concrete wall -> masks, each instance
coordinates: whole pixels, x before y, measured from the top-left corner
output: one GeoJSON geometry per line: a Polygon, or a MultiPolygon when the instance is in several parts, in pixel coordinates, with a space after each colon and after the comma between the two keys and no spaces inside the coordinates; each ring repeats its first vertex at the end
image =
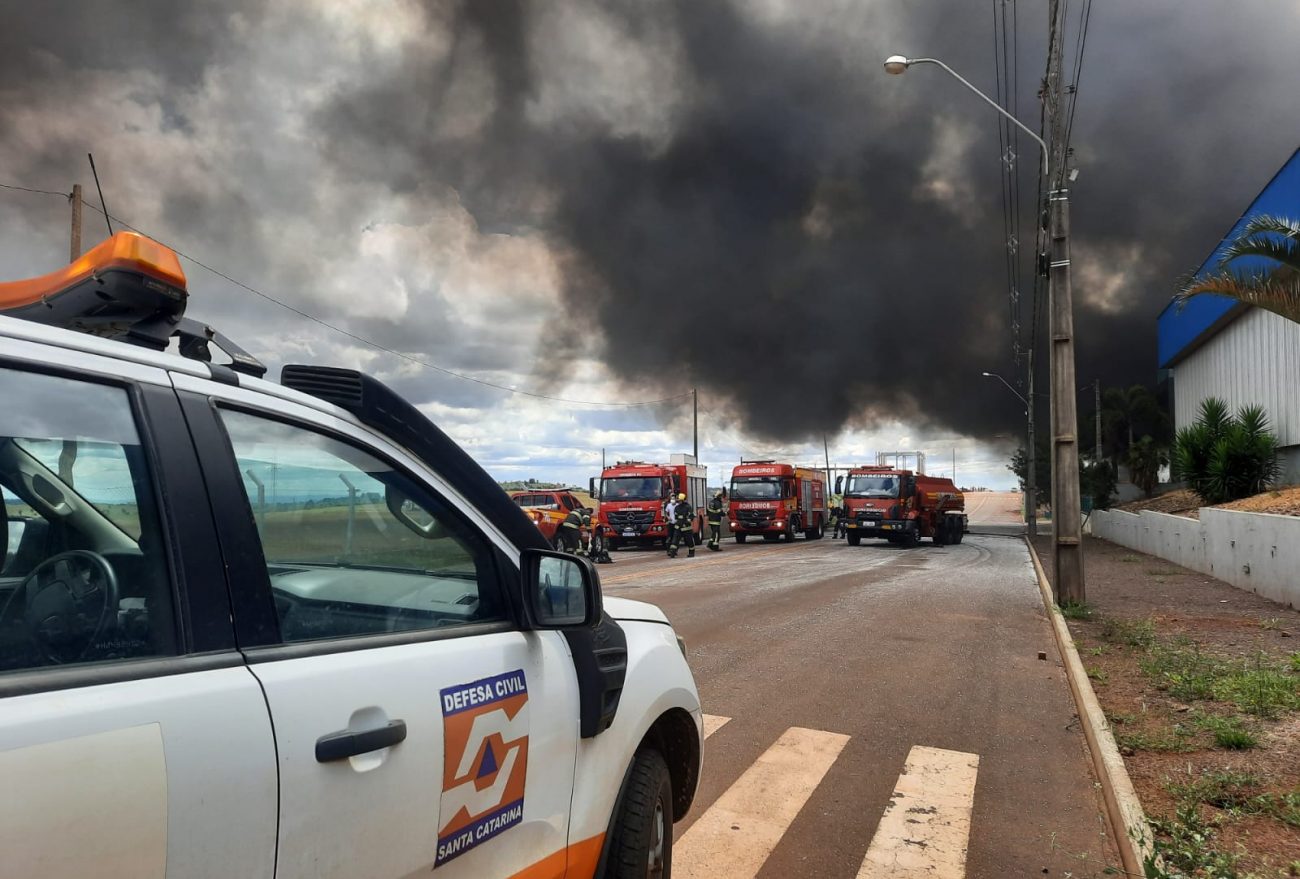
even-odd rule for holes
{"type": "Polygon", "coordinates": [[[1090,518],[1091,532],[1096,536],[1208,575],[1293,608],[1300,608],[1300,517],[1231,511],[1203,508],[1200,520],[1147,511],[1136,514],[1119,511],[1095,511],[1090,518]]]}

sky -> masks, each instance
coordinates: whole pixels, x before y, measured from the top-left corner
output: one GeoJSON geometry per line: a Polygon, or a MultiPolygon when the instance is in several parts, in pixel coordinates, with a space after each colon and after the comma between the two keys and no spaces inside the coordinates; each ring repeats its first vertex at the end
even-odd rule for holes
{"type": "MultiPolygon", "coordinates": [[[[982,371],[999,372],[1024,393],[1022,348],[1036,312],[1032,276],[1037,150],[1024,136],[1014,143],[1019,215],[1015,308],[1009,298],[1001,138],[996,114],[932,65],[888,77],[880,63],[890,53],[941,58],[1037,129],[1047,30],[1045,3],[1013,0],[584,0],[441,2],[334,0],[103,3],[50,0],[39,4],[6,3],[0,39],[0,183],[64,193],[78,182],[97,201],[85,153],[93,150],[109,212],[239,283],[186,261],[191,315],[214,324],[272,367],[301,361],[363,368],[398,388],[501,480],[532,477],[584,484],[603,460],[661,460],[692,447],[690,388],[699,388],[700,454],[714,481],[741,456],[822,461],[824,436],[834,465],[870,462],[878,450],[924,449],[931,474],[956,471],[960,484],[1010,487],[1006,463],[1024,429],[1023,404],[982,371]],[[451,376],[421,362],[536,395],[515,394],[451,376]],[[354,335],[344,335],[254,293],[242,284],[354,335]],[[1007,33],[1005,74],[994,34],[1007,33]]],[[[1079,384],[1124,385],[1155,380],[1155,315],[1297,145],[1300,108],[1288,95],[1300,76],[1300,7],[1275,0],[1100,0],[1090,14],[1073,122],[1072,247],[1079,384]]],[[[68,203],[57,196],[0,189],[0,277],[18,278],[54,270],[67,261],[68,203]]],[[[1083,0],[1069,2],[1066,64],[1073,81],[1083,0]]],[[[85,211],[87,248],[107,234],[99,214],[85,211]]]]}

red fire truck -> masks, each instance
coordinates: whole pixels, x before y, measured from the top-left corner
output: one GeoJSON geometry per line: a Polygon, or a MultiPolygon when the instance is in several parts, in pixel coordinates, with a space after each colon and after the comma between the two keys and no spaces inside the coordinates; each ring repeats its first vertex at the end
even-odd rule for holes
{"type": "Polygon", "coordinates": [[[737,543],[744,543],[750,534],[761,535],[766,541],[774,541],[783,536],[791,542],[799,531],[808,539],[821,539],[828,519],[825,472],[767,460],[743,462],[733,469],[729,499],[729,524],[737,543]]]}
{"type": "Polygon", "coordinates": [[[915,546],[922,537],[929,537],[937,545],[961,543],[966,526],[963,494],[950,479],[933,477],[885,466],[864,467],[850,469],[846,483],[843,476],[837,478],[836,491],[843,494],[846,534],[849,545],[858,545],[863,538],[881,538],[900,545],[915,546]]]}
{"type": "Polygon", "coordinates": [[[599,487],[592,479],[592,493],[599,499],[598,520],[606,529],[610,549],[615,550],[627,545],[650,545],[666,543],[670,535],[664,509],[666,503],[683,492],[697,513],[693,527],[698,537],[700,531],[699,516],[707,501],[707,468],[697,465],[693,455],[673,454],[668,464],[655,464],[633,461],[620,462],[602,471],[599,487]]]}

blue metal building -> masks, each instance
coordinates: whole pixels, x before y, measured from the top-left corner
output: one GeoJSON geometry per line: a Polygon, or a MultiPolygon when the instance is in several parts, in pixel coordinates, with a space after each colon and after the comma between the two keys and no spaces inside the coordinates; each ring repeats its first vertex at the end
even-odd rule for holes
{"type": "MultiPolygon", "coordinates": [[[[1168,370],[1172,383],[1172,412],[1177,429],[1194,422],[1201,400],[1212,396],[1224,399],[1233,409],[1249,404],[1263,406],[1283,447],[1284,482],[1300,482],[1300,325],[1267,311],[1242,305],[1224,297],[1205,295],[1194,298],[1182,308],[1171,302],[1158,317],[1158,352],[1160,368],[1168,370]]],[[[1262,213],[1300,218],[1300,152],[1299,148],[1262,190],[1198,269],[1198,275],[1215,271],[1222,249],[1237,235],[1249,218],[1262,213]]],[[[1266,268],[1269,261],[1260,260],[1260,268],[1266,268]]]]}

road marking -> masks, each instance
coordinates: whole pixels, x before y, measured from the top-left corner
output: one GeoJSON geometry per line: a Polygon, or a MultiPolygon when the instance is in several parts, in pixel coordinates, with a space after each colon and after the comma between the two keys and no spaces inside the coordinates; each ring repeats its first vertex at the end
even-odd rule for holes
{"type": "Polygon", "coordinates": [[[892,796],[857,875],[857,879],[963,879],[979,759],[978,755],[914,745],[911,750],[892,796]]]}
{"type": "Polygon", "coordinates": [[[704,739],[707,739],[715,732],[727,723],[732,718],[728,717],[703,714],[704,739]]]}
{"type": "Polygon", "coordinates": [[[849,740],[848,735],[791,727],[698,819],[674,846],[674,872],[685,879],[748,879],[755,876],[849,740]]]}

